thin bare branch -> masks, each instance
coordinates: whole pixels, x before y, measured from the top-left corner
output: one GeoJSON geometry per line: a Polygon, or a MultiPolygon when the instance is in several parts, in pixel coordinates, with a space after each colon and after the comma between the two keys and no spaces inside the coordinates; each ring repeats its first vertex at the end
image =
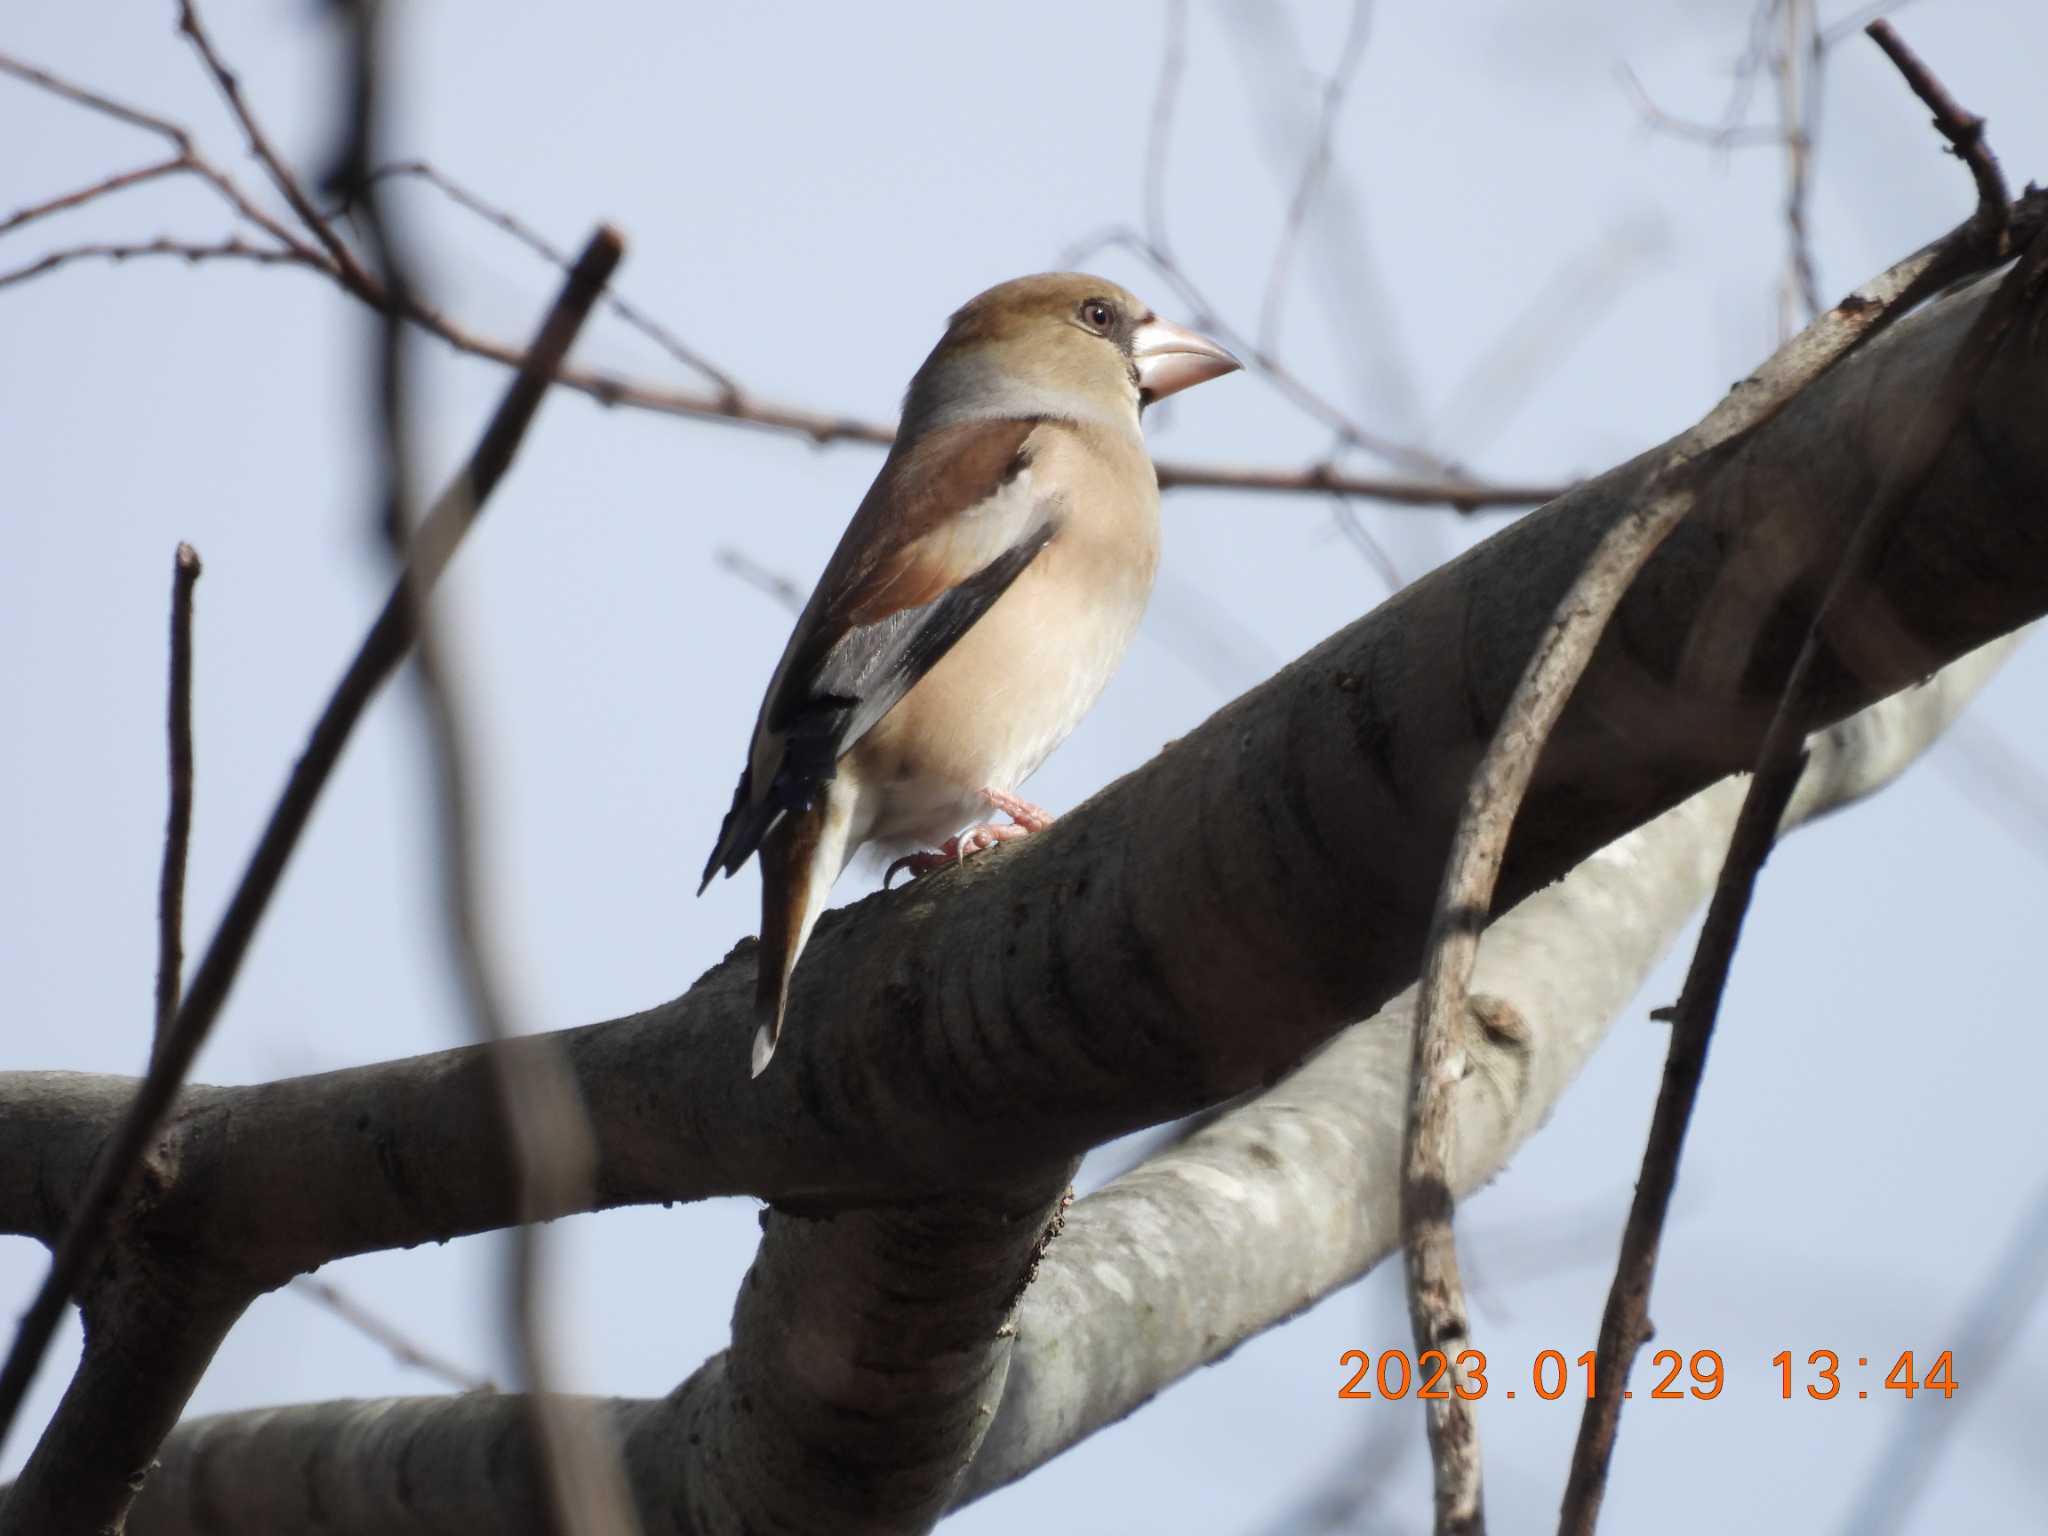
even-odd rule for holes
{"type": "Polygon", "coordinates": [[[1647,127],[1657,132],[1726,150],[1776,145],[1779,141],[1779,133],[1772,127],[1727,120],[1717,123],[1700,122],[1667,111],[1657,103],[1631,68],[1623,64],[1617,73],[1647,127]]]}
{"type": "Polygon", "coordinates": [[[2010,221],[2010,195],[2002,172],[1984,134],[1985,119],[1961,107],[1927,65],[1911,50],[1887,20],[1873,20],[1864,30],[1899,70],[1914,93],[1934,113],[1933,124],[1970,171],[1979,197],[1978,221],[1981,235],[2003,241],[2010,221]]]}
{"type": "Polygon", "coordinates": [[[1819,44],[1816,0],[1776,0],[1784,30],[1776,58],[1779,137],[1784,149],[1786,168],[1785,218],[1787,235],[1786,269],[1781,291],[1780,336],[1789,335],[1821,309],[1819,281],[1812,243],[1810,205],[1824,60],[1819,44]]]}
{"type": "Polygon", "coordinates": [[[38,67],[0,53],[0,73],[8,74],[90,110],[163,137],[182,153],[191,150],[189,131],[179,125],[142,109],[114,100],[38,67]]]}
{"type": "MultiPolygon", "coordinates": [[[[1465,1345],[1468,1324],[1452,1226],[1450,1095],[1464,1068],[1469,982],[1479,932],[1487,920],[1510,829],[1545,742],[1636,571],[1692,507],[1699,481],[1696,469],[1771,416],[1806,385],[1960,271],[1980,270],[1991,260],[1968,223],[1854,292],[1785,344],[1704,419],[1668,448],[1634,514],[1610,528],[1556,608],[1552,626],[1531,656],[1469,787],[1426,945],[1404,1147],[1402,1216],[1412,1318],[1417,1350],[1442,1350],[1451,1360],[1465,1345]]],[[[1438,1531],[1477,1531],[1482,1518],[1476,1428],[1469,1402],[1456,1395],[1431,1404],[1427,1421],[1435,1466],[1438,1531]]],[[[1601,1378],[1617,1383],[1624,1374],[1609,1365],[1601,1378]]]]}
{"type": "Polygon", "coordinates": [[[86,260],[106,260],[119,263],[138,258],[173,257],[195,264],[210,260],[244,261],[260,265],[305,265],[297,252],[252,245],[237,237],[211,243],[187,242],[163,236],[143,243],[95,242],[55,250],[22,267],[0,273],[0,290],[33,279],[76,262],[86,260]]]}
{"type": "Polygon", "coordinates": [[[1627,1380],[1637,1351],[1650,1335],[1648,1306],[1665,1220],[1728,974],[1754,888],[1805,760],[1798,711],[1807,706],[1815,665],[1844,596],[1866,570],[1899,516],[1913,503],[1968,409],[1974,384],[2030,298],[2048,279],[2048,234],[2043,234],[1966,333],[1935,391],[1920,412],[1836,568],[1816,609],[1766,735],[1673,1019],[1673,1033],[1644,1159],[1600,1329],[1596,1389],[1582,1419],[1560,1521],[1560,1536],[1590,1536],[1597,1524],[1627,1380]]]}
{"type": "MultiPolygon", "coordinates": [[[[2018,318],[2048,280],[2048,231],[2036,236],[2026,258],[2011,271],[1963,338],[1886,469],[1883,480],[1830,577],[1773,714],[1678,1003],[1672,1011],[1673,1033],[1644,1159],[1600,1329],[1595,1394],[1584,1412],[1561,1513],[1560,1536],[1590,1536],[1597,1524],[1630,1367],[1650,1332],[1648,1302],[1670,1200],[1728,975],[1754,887],[1805,761],[1799,719],[1837,611],[1888,536],[1895,521],[1912,505],[1968,409],[1975,383],[2018,318]]],[[[1990,253],[1982,205],[1978,213],[1951,238],[1990,253]]],[[[1877,33],[1880,22],[1872,24],[1873,37],[1896,62],[1897,56],[1877,33]]]]}
{"type": "Polygon", "coordinates": [[[182,155],[109,176],[88,186],[23,208],[0,222],[0,236],[41,218],[85,205],[97,199],[149,181],[186,171],[190,162],[182,155]]]}
{"type": "Polygon", "coordinates": [[[401,1328],[330,1283],[313,1276],[301,1276],[293,1280],[289,1288],[313,1304],[322,1307],[351,1328],[385,1349],[397,1364],[425,1373],[463,1392],[497,1392],[498,1386],[490,1377],[478,1374],[417,1342],[401,1328]]]}
{"type": "MultiPolygon", "coordinates": [[[[1497,483],[1480,480],[1433,456],[1369,433],[1272,357],[1237,336],[1238,347],[1287,399],[1334,431],[1341,441],[1411,470],[1407,477],[1342,474],[1327,464],[1282,468],[1160,462],[1161,488],[1215,487],[1295,494],[1338,493],[1362,499],[1464,510],[1538,505],[1568,488],[1567,483],[1497,483]]],[[[181,168],[209,183],[237,215],[276,241],[275,247],[254,245],[238,236],[211,244],[173,240],[83,245],[54,252],[0,277],[0,289],[80,260],[177,255],[195,263],[214,258],[299,266],[335,282],[350,296],[382,313],[395,302],[353,255],[346,266],[331,254],[341,239],[311,204],[293,205],[313,237],[306,238],[268,214],[230,177],[192,150],[184,129],[0,55],[0,68],[84,105],[165,134],[181,147],[181,168]]],[[[557,365],[554,382],[605,404],[796,435],[818,445],[855,443],[886,447],[894,438],[893,424],[779,402],[750,394],[638,309],[613,299],[614,310],[680,359],[715,380],[713,392],[674,390],[607,371],[557,365]]],[[[459,352],[515,369],[523,364],[523,350],[469,330],[413,293],[404,299],[404,318],[459,352]]],[[[1166,249],[1131,231],[1115,230],[1094,245],[1127,245],[1155,267],[1230,341],[1233,336],[1166,249]]],[[[532,231],[430,168],[409,161],[389,174],[420,174],[551,258],[558,254],[532,231]]],[[[266,149],[268,142],[202,27],[194,36],[210,74],[266,149]]],[[[1157,153],[1164,155],[1164,125],[1156,135],[1157,153]]],[[[102,187],[81,191],[95,197],[117,188],[102,187]]]]}
{"type": "Polygon", "coordinates": [[[1915,0],[1876,0],[1876,2],[1861,7],[1821,30],[1818,36],[1819,46],[1824,50],[1865,32],[1867,25],[1874,19],[1895,15],[1907,8],[1915,0]]]}
{"type": "MultiPolygon", "coordinates": [[[[412,178],[430,185],[456,204],[496,227],[565,273],[573,259],[510,211],[492,203],[427,162],[415,160],[383,165],[369,174],[368,182],[412,178]]],[[[743,392],[735,378],[703,356],[648,313],[614,292],[607,292],[603,305],[681,364],[707,379],[730,403],[737,403],[743,392]]]]}
{"type": "Polygon", "coordinates": [[[1989,721],[1973,716],[1959,723],[1947,750],[1936,759],[1958,779],[1967,795],[2006,832],[2025,845],[2035,858],[2048,867],[2048,775],[1989,721]]]}
{"type": "Polygon", "coordinates": [[[178,30],[189,40],[243,133],[249,148],[304,228],[326,252],[339,282],[368,298],[377,290],[373,281],[333,226],[323,218],[300,182],[275,149],[242,92],[238,76],[224,63],[201,19],[194,0],[179,0],[178,30]]]}
{"type": "Polygon", "coordinates": [[[158,955],[155,1020],[151,1056],[159,1055],[176,1016],[182,985],[184,892],[192,812],[193,760],[191,713],[193,592],[203,566],[193,546],[181,542],[176,549],[170,624],[170,653],[167,716],[168,758],[168,812],[159,891],[158,955]]]}
{"type": "MultiPolygon", "coordinates": [[[[149,1070],[72,1211],[43,1284],[23,1317],[0,1377],[0,1442],[11,1423],[65,1306],[101,1250],[112,1215],[128,1196],[140,1164],[224,1003],[290,856],[362,712],[409,648],[413,632],[405,582],[399,583],[316,722],[149,1070]]],[[[435,504],[414,544],[409,581],[422,591],[430,588],[506,470],[556,369],[623,251],[617,234],[599,230],[544,321],[531,352],[531,364],[515,378],[454,486],[435,504]]]]}
{"type": "Polygon", "coordinates": [[[386,488],[376,522],[388,541],[415,637],[415,670],[428,740],[440,891],[448,947],[474,1032],[492,1051],[503,1145],[519,1201],[504,1299],[506,1317],[536,1421],[541,1470],[556,1526],[568,1536],[637,1536],[640,1527],[615,1446],[602,1426],[558,1395],[546,1334],[539,1220],[590,1195],[596,1139],[557,1049],[515,1055],[503,1048],[514,1035],[504,988],[484,945],[469,731],[443,659],[438,628],[424,588],[412,582],[410,398],[405,321],[414,289],[404,252],[370,175],[381,133],[386,34],[381,0],[351,0],[351,114],[332,182],[361,217],[386,303],[371,391],[386,488]]]}
{"type": "Polygon", "coordinates": [[[770,598],[793,614],[801,613],[806,594],[799,583],[787,575],[762,564],[731,546],[721,546],[714,553],[714,559],[720,567],[770,598]]]}
{"type": "Polygon", "coordinates": [[[1316,194],[1326,176],[1332,155],[1336,126],[1370,34],[1373,0],[1354,0],[1339,56],[1323,86],[1317,127],[1292,196],[1278,240],[1261,307],[1257,333],[1261,349],[1270,352],[1277,347],[1281,308],[1293,252],[1316,194]]]}
{"type": "Polygon", "coordinates": [[[1942,1341],[1952,1343],[1957,1372],[1967,1372],[1969,1393],[1931,1421],[1900,1418],[1874,1462],[1873,1473],[1840,1528],[1843,1536],[1890,1536],[1913,1529],[1914,1516],[1940,1458],[1963,1435],[1969,1412],[1985,1400],[1994,1381],[2028,1358],[2008,1345],[2031,1325],[2048,1284],[2048,1182],[2036,1187],[2001,1255],[1983,1279],[1960,1319],[1942,1329],[1942,1341]]]}
{"type": "Polygon", "coordinates": [[[1338,529],[1366,560],[1385,584],[1389,594],[1397,592],[1407,585],[1407,581],[1385,548],[1371,532],[1347,497],[1340,495],[1332,497],[1333,519],[1338,529]]]}
{"type": "Polygon", "coordinates": [[[1186,61],[1187,14],[1186,0],[1167,0],[1161,67],[1150,116],[1146,150],[1143,195],[1146,235],[1152,243],[1163,248],[1167,245],[1165,181],[1170,151],[1171,132],[1186,61]]]}

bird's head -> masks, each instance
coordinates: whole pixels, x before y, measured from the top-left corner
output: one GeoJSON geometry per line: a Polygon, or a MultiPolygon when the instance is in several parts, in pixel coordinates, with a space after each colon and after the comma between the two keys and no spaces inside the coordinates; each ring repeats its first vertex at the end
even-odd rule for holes
{"type": "Polygon", "coordinates": [[[1147,304],[1117,284],[1087,274],[1053,273],[1014,279],[983,292],[952,315],[946,333],[913,380],[905,404],[905,425],[930,426],[982,416],[1043,415],[1097,420],[1134,430],[1142,406],[1243,366],[1227,350],[1205,336],[1159,319],[1147,304]]]}

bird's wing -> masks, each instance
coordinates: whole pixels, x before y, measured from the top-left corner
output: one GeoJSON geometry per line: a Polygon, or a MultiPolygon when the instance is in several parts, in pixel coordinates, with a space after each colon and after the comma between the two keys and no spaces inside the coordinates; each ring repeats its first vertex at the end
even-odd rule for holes
{"type": "Polygon", "coordinates": [[[1046,424],[1033,418],[979,419],[933,430],[890,457],[849,526],[795,628],[762,707],[749,760],[704,875],[738,870],[783,813],[807,808],[834,773],[838,759],[875,725],[994,603],[1058,531],[1059,497],[1030,481],[1035,436],[1046,424]]]}

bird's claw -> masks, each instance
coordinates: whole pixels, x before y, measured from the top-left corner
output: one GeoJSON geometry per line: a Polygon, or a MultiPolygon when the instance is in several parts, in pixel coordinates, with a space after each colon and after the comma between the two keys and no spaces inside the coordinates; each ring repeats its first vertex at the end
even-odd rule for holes
{"type": "Polygon", "coordinates": [[[985,788],[978,793],[985,803],[1011,817],[1009,824],[983,823],[970,827],[935,850],[916,852],[894,860],[884,871],[884,888],[888,889],[898,871],[908,870],[913,880],[1003,842],[1011,841],[1045,829],[1054,817],[1042,808],[1001,791],[985,788]]]}

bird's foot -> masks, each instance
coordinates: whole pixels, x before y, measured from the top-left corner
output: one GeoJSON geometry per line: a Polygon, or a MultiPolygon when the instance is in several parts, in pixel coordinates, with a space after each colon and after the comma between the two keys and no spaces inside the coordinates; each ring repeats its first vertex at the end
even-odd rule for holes
{"type": "Polygon", "coordinates": [[[1003,842],[1012,841],[1045,829],[1053,822],[1052,813],[1000,790],[983,788],[978,795],[987,805],[1011,817],[1008,824],[984,823],[970,827],[935,850],[916,852],[893,861],[884,872],[885,890],[899,871],[907,870],[913,880],[1003,842]]]}
{"type": "Polygon", "coordinates": [[[999,790],[984,788],[977,793],[985,803],[1011,817],[1013,825],[997,828],[983,826],[970,831],[995,830],[1007,835],[997,840],[1008,840],[1012,836],[1045,830],[1054,820],[1053,814],[1036,805],[999,790]]]}

